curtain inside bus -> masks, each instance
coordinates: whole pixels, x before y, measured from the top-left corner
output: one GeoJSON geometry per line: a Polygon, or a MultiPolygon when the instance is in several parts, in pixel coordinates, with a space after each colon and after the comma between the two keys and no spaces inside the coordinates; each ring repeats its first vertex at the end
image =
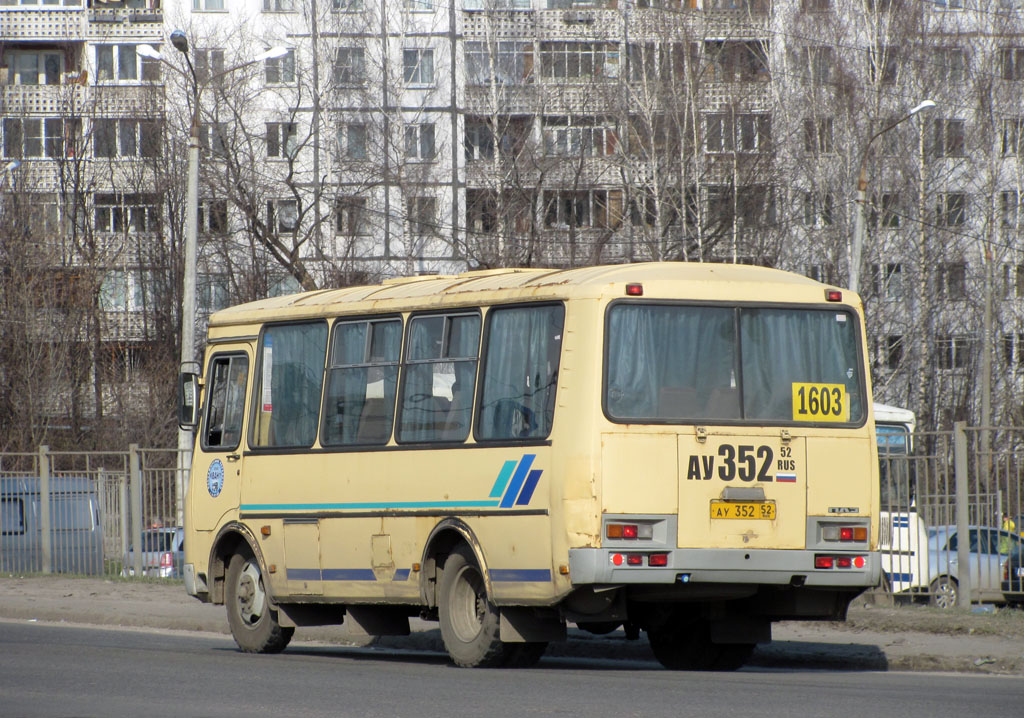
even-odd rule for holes
{"type": "Polygon", "coordinates": [[[261,345],[258,385],[253,397],[256,404],[253,445],[263,447],[286,447],[311,446],[316,436],[326,345],[327,328],[324,322],[272,326],[265,328],[261,345]]]}

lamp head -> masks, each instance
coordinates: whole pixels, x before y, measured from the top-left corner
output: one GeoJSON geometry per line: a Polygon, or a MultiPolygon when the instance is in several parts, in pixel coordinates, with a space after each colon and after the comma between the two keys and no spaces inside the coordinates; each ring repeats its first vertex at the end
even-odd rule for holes
{"type": "Polygon", "coordinates": [[[263,61],[269,59],[276,59],[285,56],[289,52],[288,48],[280,46],[276,46],[255,57],[255,61],[263,61]]]}
{"type": "Polygon", "coordinates": [[[3,169],[7,172],[11,172],[17,169],[21,166],[21,162],[18,160],[12,160],[5,165],[3,169]]]}
{"type": "Polygon", "coordinates": [[[148,44],[141,44],[136,46],[136,52],[141,56],[157,60],[162,59],[161,53],[148,44]]]}
{"type": "Polygon", "coordinates": [[[184,31],[180,30],[175,30],[171,33],[169,38],[171,43],[174,48],[183,53],[188,53],[188,41],[184,31]]]}
{"type": "Polygon", "coordinates": [[[930,109],[936,107],[936,103],[929,99],[923,101],[909,111],[908,115],[914,115],[921,111],[926,109],[930,109]]]}

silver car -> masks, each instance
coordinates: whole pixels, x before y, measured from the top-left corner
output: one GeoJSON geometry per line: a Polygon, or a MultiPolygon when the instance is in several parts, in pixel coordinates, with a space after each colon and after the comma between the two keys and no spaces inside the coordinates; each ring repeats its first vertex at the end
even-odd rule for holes
{"type": "MultiPolygon", "coordinates": [[[[177,578],[181,577],[184,558],[184,532],[182,526],[148,529],[142,531],[142,576],[166,578],[177,578]]],[[[123,565],[122,576],[135,576],[135,555],[134,546],[129,546],[123,565]]]]}
{"type": "MultiPolygon", "coordinates": [[[[1016,546],[1017,550],[1022,539],[1019,535],[993,527],[969,526],[969,572],[972,601],[1001,603],[1005,601],[1002,589],[1003,566],[1016,546]]],[[[959,585],[963,570],[959,563],[958,553],[960,537],[954,524],[928,528],[929,575],[931,580],[929,587],[930,603],[941,608],[951,608],[959,604],[959,585]]]]}

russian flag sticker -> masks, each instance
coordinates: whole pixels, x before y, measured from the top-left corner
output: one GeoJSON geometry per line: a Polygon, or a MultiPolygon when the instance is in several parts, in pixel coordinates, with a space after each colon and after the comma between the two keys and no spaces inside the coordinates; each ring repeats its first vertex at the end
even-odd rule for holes
{"type": "Polygon", "coordinates": [[[776,481],[786,483],[796,483],[796,473],[776,473],[776,481]]]}

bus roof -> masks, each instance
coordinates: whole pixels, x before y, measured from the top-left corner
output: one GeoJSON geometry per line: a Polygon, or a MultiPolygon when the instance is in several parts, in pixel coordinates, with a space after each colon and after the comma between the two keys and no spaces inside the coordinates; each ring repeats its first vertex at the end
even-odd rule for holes
{"type": "MultiPolygon", "coordinates": [[[[271,319],[295,319],[361,312],[435,308],[501,301],[507,302],[579,297],[625,296],[625,284],[644,284],[645,296],[710,300],[732,300],[737,298],[736,283],[761,285],[753,294],[766,302],[824,302],[823,285],[803,276],[779,270],[746,265],[674,262],[649,262],[632,264],[596,266],[568,270],[548,269],[498,269],[471,271],[455,275],[415,276],[386,280],[382,284],[321,290],[264,299],[225,309],[210,315],[210,327],[262,322],[271,319]]],[[[851,292],[844,290],[844,303],[858,305],[861,301],[851,292]]]]}

